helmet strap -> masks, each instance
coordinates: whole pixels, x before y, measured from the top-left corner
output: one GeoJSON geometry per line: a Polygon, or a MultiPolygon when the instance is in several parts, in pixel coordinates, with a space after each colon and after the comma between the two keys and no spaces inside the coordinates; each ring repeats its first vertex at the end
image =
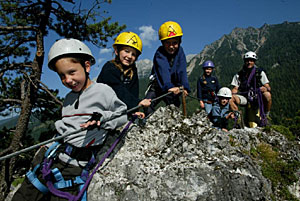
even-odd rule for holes
{"type": "Polygon", "coordinates": [[[83,91],[86,87],[88,80],[89,76],[89,72],[87,72],[85,67],[84,65],[85,76],[85,80],[84,84],[82,88],[79,92],[77,99],[75,103],[75,109],[78,109],[79,105],[79,101],[80,95],[81,95],[83,91]]]}

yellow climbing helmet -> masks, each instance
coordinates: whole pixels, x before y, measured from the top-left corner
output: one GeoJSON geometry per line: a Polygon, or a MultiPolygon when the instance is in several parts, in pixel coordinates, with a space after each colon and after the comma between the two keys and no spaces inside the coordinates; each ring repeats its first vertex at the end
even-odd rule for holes
{"type": "Polygon", "coordinates": [[[114,49],[116,49],[116,46],[119,45],[126,45],[135,48],[139,53],[140,55],[142,52],[142,41],[138,35],[132,32],[123,32],[119,34],[115,40],[114,44],[113,45],[114,49]]]}
{"type": "Polygon", "coordinates": [[[161,40],[165,40],[171,38],[182,36],[183,34],[182,30],[179,24],[173,21],[167,21],[160,26],[159,31],[159,39],[161,40]]]}

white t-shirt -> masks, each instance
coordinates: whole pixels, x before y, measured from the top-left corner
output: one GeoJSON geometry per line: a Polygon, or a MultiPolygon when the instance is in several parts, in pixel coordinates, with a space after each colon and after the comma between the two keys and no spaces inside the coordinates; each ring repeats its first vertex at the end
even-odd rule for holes
{"type": "MultiPolygon", "coordinates": [[[[241,83],[240,84],[239,75],[237,74],[235,74],[232,80],[231,85],[235,87],[239,87],[241,83]]],[[[261,75],[260,73],[261,77],[260,81],[262,84],[263,85],[268,84],[269,82],[269,81],[264,71],[261,71],[261,75]]]]}

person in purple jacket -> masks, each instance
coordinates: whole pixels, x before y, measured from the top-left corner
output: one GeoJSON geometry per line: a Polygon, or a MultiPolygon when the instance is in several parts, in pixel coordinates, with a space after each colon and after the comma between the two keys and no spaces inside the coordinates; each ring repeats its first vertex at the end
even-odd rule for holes
{"type": "MultiPolygon", "coordinates": [[[[146,92],[146,99],[153,99],[169,92],[173,92],[162,99],[168,105],[173,104],[178,107],[180,106],[180,98],[181,91],[186,97],[190,91],[187,75],[186,68],[187,66],[186,57],[182,47],[180,46],[183,33],[181,28],[179,24],[172,21],[168,21],[160,26],[159,33],[159,38],[162,44],[157,50],[154,56],[152,72],[150,78],[150,83],[148,88],[146,92]],[[183,86],[183,90],[179,89],[183,86]]],[[[145,109],[145,114],[148,115],[154,112],[155,107],[160,101],[152,101],[151,106],[145,109]]]]}

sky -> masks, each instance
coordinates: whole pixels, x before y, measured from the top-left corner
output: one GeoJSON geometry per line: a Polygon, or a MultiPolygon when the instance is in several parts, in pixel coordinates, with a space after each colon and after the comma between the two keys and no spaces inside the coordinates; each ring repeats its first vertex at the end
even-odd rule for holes
{"type": "MultiPolygon", "coordinates": [[[[123,31],[131,31],[137,33],[143,41],[143,51],[138,60],[147,59],[152,60],[156,50],[161,44],[158,38],[158,30],[161,24],[167,21],[175,21],[181,25],[183,31],[182,46],[186,55],[200,53],[206,45],[208,45],[219,39],[225,34],[229,34],[236,27],[243,28],[252,27],[259,28],[265,24],[279,24],[286,21],[291,22],[300,22],[300,0],[223,0],[112,0],[112,4],[104,4],[102,9],[107,11],[106,17],[111,16],[112,18],[111,22],[117,22],[121,25],[125,24],[128,27],[123,31]]],[[[112,49],[113,39],[110,39],[107,44],[107,48],[98,48],[90,44],[87,44],[91,50],[96,59],[96,63],[92,68],[90,75],[92,79],[97,77],[105,63],[113,58],[113,53],[112,49]]],[[[45,57],[42,80],[50,89],[59,89],[59,95],[63,97],[70,90],[62,85],[58,76],[47,68],[47,56],[46,57],[45,57]]],[[[45,43],[45,54],[47,55],[52,44],[59,38],[50,34],[45,43]]],[[[89,7],[91,1],[83,0],[81,5],[89,7]]]]}

